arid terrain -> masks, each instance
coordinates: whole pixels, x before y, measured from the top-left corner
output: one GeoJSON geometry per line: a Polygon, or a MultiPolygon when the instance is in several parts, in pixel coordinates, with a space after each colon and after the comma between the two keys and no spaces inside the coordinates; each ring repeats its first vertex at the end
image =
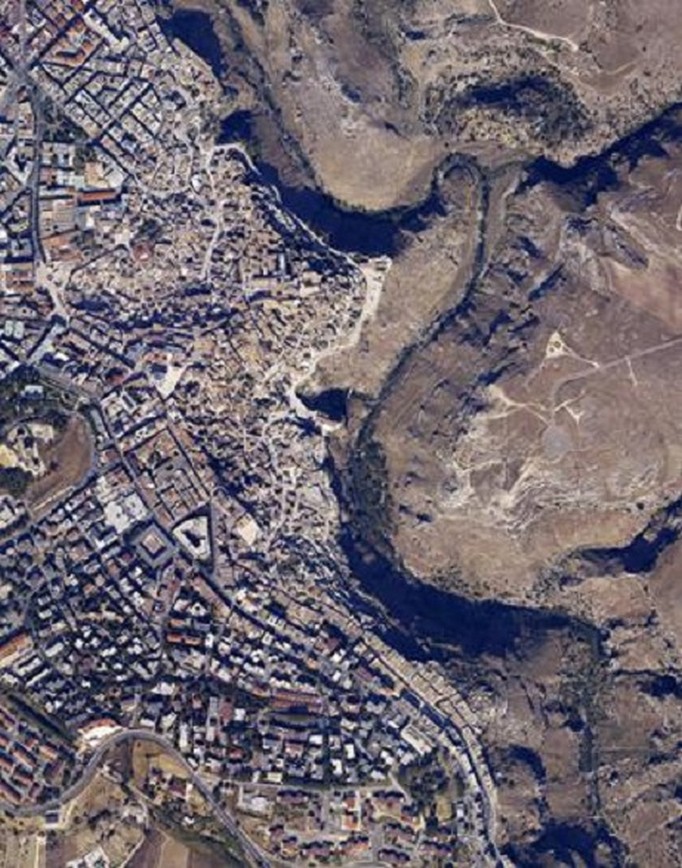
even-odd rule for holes
{"type": "Polygon", "coordinates": [[[665,156],[643,157],[634,164],[625,154],[612,156],[613,181],[587,207],[551,181],[532,183],[520,177],[515,189],[500,202],[493,222],[500,224],[470,291],[452,316],[440,319],[428,344],[412,354],[395,377],[372,426],[388,462],[394,545],[409,569],[420,576],[457,573],[474,594],[528,602],[554,592],[549,569],[560,566],[557,559],[586,548],[611,548],[626,545],[662,509],[676,499],[682,483],[678,441],[682,422],[677,408],[680,356],[680,313],[676,298],[680,266],[677,234],[679,145],[669,144],[665,156]]]}
{"type": "Polygon", "coordinates": [[[515,153],[544,154],[566,165],[585,153],[597,153],[679,97],[678,9],[670,0],[655,0],[645,6],[630,0],[551,2],[531,0],[372,0],[248,0],[179,0],[176,6],[210,11],[226,57],[224,76],[255,116],[263,156],[290,176],[316,183],[337,199],[354,207],[384,209],[422,199],[435,167],[451,152],[472,153],[491,163],[515,153]]]}
{"type": "Polygon", "coordinates": [[[502,775],[500,796],[512,853],[522,861],[544,846],[557,852],[552,830],[559,825],[578,843],[578,830],[598,818],[590,846],[598,864],[676,864],[680,857],[678,780],[680,731],[679,500],[682,487],[680,380],[679,229],[680,115],[675,112],[577,171],[564,173],[537,166],[504,176],[505,194],[491,197],[481,240],[484,250],[452,308],[426,326],[383,382],[378,402],[356,402],[351,457],[348,464],[349,498],[365,534],[408,574],[466,596],[568,614],[568,622],[516,643],[514,655],[474,662],[476,692],[488,706],[490,756],[502,775]]]}

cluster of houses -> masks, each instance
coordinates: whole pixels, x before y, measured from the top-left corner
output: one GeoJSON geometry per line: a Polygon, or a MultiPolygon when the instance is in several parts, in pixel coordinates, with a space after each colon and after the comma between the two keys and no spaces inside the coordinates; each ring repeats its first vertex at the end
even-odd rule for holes
{"type": "MultiPolygon", "coordinates": [[[[88,471],[38,511],[20,497],[0,499],[0,687],[24,695],[43,717],[78,740],[79,752],[36,761],[29,785],[6,802],[44,801],[67,773],[75,775],[99,744],[121,729],[144,729],[174,746],[212,787],[260,847],[285,861],[372,860],[399,865],[444,860],[457,851],[477,858],[491,847],[491,786],[472,717],[453,685],[386,646],[347,598],[349,570],[338,544],[339,512],[325,466],[328,424],[298,398],[319,360],[357,331],[368,287],[358,264],[330,248],[289,214],[238,148],[216,144],[208,122],[220,93],[206,66],[162,34],[150,5],[139,0],[51,1],[32,6],[26,22],[0,19],[10,56],[20,48],[55,117],[39,117],[29,95],[20,92],[11,116],[0,118],[0,144],[12,157],[9,180],[0,175],[0,206],[15,210],[0,244],[4,290],[0,295],[0,374],[30,368],[38,386],[58,383],[87,427],[94,455],[88,471]],[[20,282],[6,265],[28,267],[20,282]]],[[[26,769],[0,768],[0,782],[12,788],[26,769]]],[[[9,84],[9,66],[0,75],[0,88],[9,84]]],[[[37,742],[54,745],[46,728],[37,742]]]]}

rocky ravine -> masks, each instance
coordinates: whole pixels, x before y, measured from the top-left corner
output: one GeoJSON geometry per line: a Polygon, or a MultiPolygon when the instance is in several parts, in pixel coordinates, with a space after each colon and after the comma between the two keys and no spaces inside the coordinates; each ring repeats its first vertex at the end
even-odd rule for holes
{"type": "Polygon", "coordinates": [[[367,540],[412,575],[465,596],[562,611],[575,620],[545,632],[526,631],[507,653],[473,659],[453,653],[452,672],[468,682],[486,720],[491,762],[500,776],[500,795],[509,852],[523,863],[547,848],[557,853],[570,842],[597,864],[677,864],[680,857],[679,741],[682,729],[680,663],[682,619],[679,597],[682,472],[681,353],[679,221],[682,114],[675,108],[599,157],[564,172],[546,163],[484,175],[489,191],[480,241],[482,256],[471,260],[468,280],[454,305],[435,318],[402,354],[374,401],[358,402],[346,473],[356,525],[367,540]]]}
{"type": "Polygon", "coordinates": [[[316,393],[332,397],[340,427],[330,446],[344,486],[343,503],[363,547],[382,555],[373,578],[358,560],[356,570],[367,590],[451,671],[480,717],[499,790],[501,845],[516,864],[680,864],[680,673],[679,530],[682,483],[680,368],[682,361],[682,307],[678,301],[682,117],[674,108],[622,140],[618,136],[674,96],[674,76],[662,75],[673,28],[661,37],[673,6],[658,4],[655,33],[639,25],[634,4],[583,4],[585,16],[559,15],[566,4],[465,4],[450,21],[439,4],[351,4],[363,23],[360,37],[349,23],[351,3],[225,3],[218,23],[242,46],[233,71],[254,112],[261,147],[294,177],[309,177],[344,201],[377,209],[423,196],[436,165],[437,208],[402,226],[402,249],[391,267],[375,312],[353,349],[326,359],[301,392],[314,407],[316,393]],[[465,38],[472,37],[459,56],[478,71],[470,80],[451,64],[448,75],[468,85],[445,99],[444,70],[434,61],[428,84],[395,58],[444,57],[465,38]],[[510,641],[471,643],[472,634],[508,632],[510,641]],[[359,44],[377,49],[367,70],[358,61],[359,44]],[[565,161],[607,147],[569,170],[548,159],[565,161]],[[541,625],[528,609],[563,613],[541,625]],[[415,578],[448,592],[441,597],[412,584],[415,578]],[[488,62],[504,49],[513,68],[488,62]],[[494,608],[466,608],[470,600],[494,601],[494,608]],[[532,163],[528,151],[546,155],[532,163]]]}
{"type": "Polygon", "coordinates": [[[475,154],[492,164],[515,153],[545,154],[565,164],[586,153],[596,153],[680,96],[679,12],[673,0],[651,0],[646,5],[628,0],[540,0],[234,0],[175,0],[175,7],[202,7],[210,12],[226,58],[224,78],[239,93],[243,107],[254,111],[262,154],[289,176],[311,181],[348,205],[376,210],[419,200],[428,188],[433,168],[452,152],[475,154]]]}

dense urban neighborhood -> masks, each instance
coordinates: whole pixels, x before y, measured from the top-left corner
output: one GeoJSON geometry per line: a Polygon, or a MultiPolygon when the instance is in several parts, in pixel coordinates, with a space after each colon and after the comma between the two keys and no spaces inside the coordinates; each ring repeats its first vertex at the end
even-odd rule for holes
{"type": "MultiPolygon", "coordinates": [[[[288,212],[241,146],[220,141],[220,119],[231,111],[228,98],[203,60],[162,30],[152,4],[139,0],[55,0],[3,2],[0,9],[0,804],[5,825],[33,818],[51,827],[117,743],[149,737],[178,757],[212,806],[213,817],[238,843],[247,864],[371,863],[394,865],[496,864],[494,787],[478,737],[476,717],[438,666],[404,656],[386,640],[375,617],[353,604],[348,567],[339,545],[339,513],[326,462],[325,435],[335,425],[304,404],[300,391],[322,357],[355,341],[391,261],[354,258],[335,251],[288,212]]],[[[121,865],[100,844],[69,865],[121,865]]],[[[145,784],[147,798],[173,781],[160,773],[145,784]]],[[[176,788],[185,820],[193,809],[184,784],[176,788]]]]}

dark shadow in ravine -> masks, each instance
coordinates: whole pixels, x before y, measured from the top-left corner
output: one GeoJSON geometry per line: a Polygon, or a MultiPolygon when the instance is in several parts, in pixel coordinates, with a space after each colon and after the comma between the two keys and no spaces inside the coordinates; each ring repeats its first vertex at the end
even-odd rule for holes
{"type": "Polygon", "coordinates": [[[387,641],[405,656],[447,662],[454,650],[471,657],[489,656],[501,658],[511,654],[527,654],[536,643],[541,643],[550,631],[570,631],[578,638],[599,642],[599,632],[590,625],[564,614],[544,611],[492,601],[475,601],[458,594],[445,591],[413,579],[397,568],[386,557],[368,548],[347,525],[340,535],[340,543],[362,595],[362,599],[350,589],[348,603],[366,606],[368,597],[379,604],[393,626],[389,632],[387,641]]]}
{"type": "Polygon", "coordinates": [[[159,24],[166,38],[171,41],[178,39],[209,64],[216,78],[220,78],[224,70],[223,54],[220,42],[214,30],[211,17],[207,12],[191,9],[176,9],[169,18],[159,18],[159,24]]]}
{"type": "MultiPolygon", "coordinates": [[[[341,251],[369,256],[394,255],[400,250],[402,230],[414,232],[425,227],[432,216],[444,213],[435,176],[428,196],[417,205],[376,212],[357,210],[347,207],[319,189],[305,186],[292,186],[284,183],[276,167],[255,156],[253,160],[261,179],[277,190],[284,206],[318,234],[323,236],[331,246],[341,251]]],[[[238,111],[224,118],[218,140],[219,145],[234,142],[242,145],[254,155],[259,151],[252,115],[246,111],[238,111]]]]}

